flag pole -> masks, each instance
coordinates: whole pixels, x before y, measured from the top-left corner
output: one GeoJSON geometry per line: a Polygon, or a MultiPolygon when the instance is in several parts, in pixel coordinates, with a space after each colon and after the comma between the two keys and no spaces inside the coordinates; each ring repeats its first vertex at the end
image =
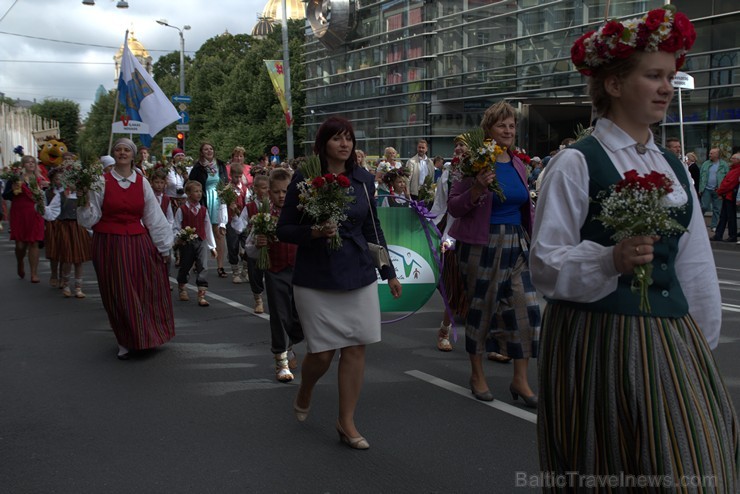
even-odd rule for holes
{"type": "MultiPolygon", "coordinates": [[[[116,120],[116,116],[119,102],[118,93],[118,85],[116,85],[115,94],[114,113],[113,111],[112,125],[116,120]]],[[[108,151],[107,154],[110,155],[112,146],[113,138],[113,131],[111,126],[111,131],[109,141],[108,151]]],[[[127,46],[128,32],[128,28],[125,33],[124,46],[124,52],[127,46]]],[[[121,72],[119,72],[119,80],[120,82],[121,72]]]]}

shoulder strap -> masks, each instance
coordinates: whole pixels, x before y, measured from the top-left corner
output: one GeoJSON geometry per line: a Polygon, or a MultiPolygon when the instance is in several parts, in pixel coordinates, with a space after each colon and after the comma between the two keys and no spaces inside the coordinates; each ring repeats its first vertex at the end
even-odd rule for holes
{"type": "Polygon", "coordinates": [[[375,233],[376,239],[376,243],[380,244],[379,239],[379,238],[376,227],[375,220],[372,210],[372,204],[370,203],[369,194],[365,183],[363,181],[363,187],[367,198],[374,231],[375,233]]]}

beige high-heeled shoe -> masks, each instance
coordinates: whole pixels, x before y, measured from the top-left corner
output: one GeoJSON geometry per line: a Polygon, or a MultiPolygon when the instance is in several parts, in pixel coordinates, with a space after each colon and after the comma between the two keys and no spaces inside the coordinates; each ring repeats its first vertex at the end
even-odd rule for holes
{"type": "Polygon", "coordinates": [[[302,408],[297,405],[297,395],[294,401],[293,405],[293,409],[296,419],[300,422],[304,422],[307,418],[308,414],[310,410],[310,406],[306,408],[302,408]]]}
{"type": "Polygon", "coordinates": [[[345,433],[340,424],[338,420],[336,424],[336,429],[338,433],[340,441],[346,444],[351,448],[359,450],[366,450],[370,447],[368,442],[365,438],[361,436],[357,437],[350,437],[345,433]]]}

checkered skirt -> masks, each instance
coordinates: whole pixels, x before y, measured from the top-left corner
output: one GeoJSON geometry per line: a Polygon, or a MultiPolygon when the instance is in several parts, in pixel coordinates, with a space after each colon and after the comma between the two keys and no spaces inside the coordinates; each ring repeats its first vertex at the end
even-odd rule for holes
{"type": "Polygon", "coordinates": [[[537,357],[541,319],[540,310],[535,289],[531,282],[528,264],[528,237],[523,227],[516,225],[490,225],[487,245],[474,245],[458,241],[457,259],[469,306],[465,323],[466,335],[466,350],[470,353],[497,352],[515,359],[537,357]]]}

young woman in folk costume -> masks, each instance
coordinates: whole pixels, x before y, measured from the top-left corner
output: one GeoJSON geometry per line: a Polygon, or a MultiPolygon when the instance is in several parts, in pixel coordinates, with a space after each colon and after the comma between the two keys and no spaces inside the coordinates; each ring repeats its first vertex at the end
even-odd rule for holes
{"type": "MultiPolygon", "coordinates": [[[[539,376],[538,434],[541,470],[558,474],[575,471],[580,475],[654,475],[680,482],[681,478],[711,479],[702,492],[737,492],[738,426],[733,406],[710,350],[717,346],[721,322],[721,300],[716,272],[700,208],[685,167],[674,154],[656,146],[650,125],[662,121],[673,96],[672,80],[697,36],[689,19],[670,5],[635,19],[608,22],[578,39],[572,49],[572,59],[578,70],[589,77],[589,93],[599,118],[591,135],[573,144],[550,160],[539,198],[530,260],[533,282],[548,299],[542,325],[539,376]],[[687,229],[686,233],[657,236],[635,236],[616,241],[611,238],[616,233],[594,219],[602,209],[597,195],[634,170],[642,176],[656,171],[672,180],[672,190],[665,198],[667,205],[680,207],[672,217],[687,229]],[[648,287],[649,311],[641,310],[640,296],[630,291],[633,269],[651,262],[653,283],[648,287]]],[[[576,491],[577,483],[565,490],[576,491]]]]}

